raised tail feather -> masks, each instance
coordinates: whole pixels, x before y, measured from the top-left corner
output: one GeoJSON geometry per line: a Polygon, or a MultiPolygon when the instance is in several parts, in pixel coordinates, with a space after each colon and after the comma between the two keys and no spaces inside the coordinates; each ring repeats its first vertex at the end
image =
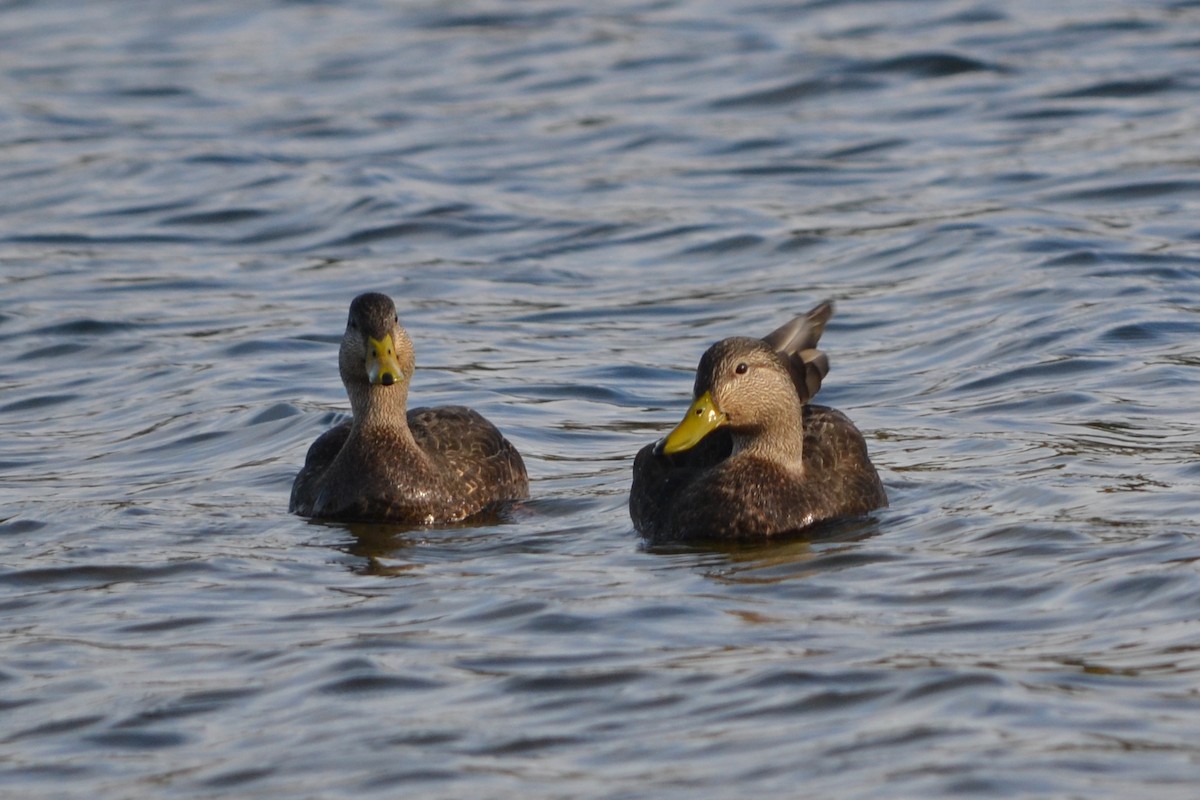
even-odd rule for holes
{"type": "Polygon", "coordinates": [[[827,356],[816,348],[824,329],[834,310],[832,301],[824,301],[805,314],[794,318],[762,339],[780,354],[786,363],[802,403],[808,402],[819,391],[823,378],[828,374],[829,364],[827,356]]]}

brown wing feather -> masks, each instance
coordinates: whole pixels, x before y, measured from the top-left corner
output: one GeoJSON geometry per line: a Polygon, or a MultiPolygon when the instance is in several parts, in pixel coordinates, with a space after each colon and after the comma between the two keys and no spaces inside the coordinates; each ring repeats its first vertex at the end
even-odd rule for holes
{"type": "Polygon", "coordinates": [[[528,480],[525,465],[516,448],[485,418],[474,410],[460,406],[412,409],[408,416],[409,426],[417,443],[451,485],[457,486],[463,500],[470,499],[468,504],[483,507],[501,501],[528,497],[528,480]]]}
{"type": "Polygon", "coordinates": [[[307,452],[304,465],[294,480],[289,503],[289,512],[307,516],[312,515],[317,492],[317,484],[343,447],[349,435],[351,427],[351,420],[347,420],[325,432],[314,441],[307,452]]]}
{"type": "Polygon", "coordinates": [[[829,369],[828,357],[817,346],[826,324],[833,314],[834,308],[832,301],[823,301],[806,314],[795,317],[763,338],[765,342],[779,353],[786,366],[802,402],[809,402],[818,392],[829,369]]]}

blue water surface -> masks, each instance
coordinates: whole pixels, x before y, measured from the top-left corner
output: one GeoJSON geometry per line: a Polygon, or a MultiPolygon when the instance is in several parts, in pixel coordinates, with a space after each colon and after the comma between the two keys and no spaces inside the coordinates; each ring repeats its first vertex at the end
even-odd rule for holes
{"type": "Polygon", "coordinates": [[[1200,6],[1191,2],[704,2],[257,2],[16,2],[0,3],[0,791],[11,797],[496,798],[993,797],[1194,798],[1200,778],[1200,224],[1200,6]],[[763,334],[826,297],[838,304],[823,341],[833,365],[820,397],[859,424],[890,495],[891,508],[796,539],[752,548],[647,548],[625,510],[633,454],[683,415],[699,354],[722,336],[763,334]],[[311,440],[348,413],[335,357],[349,299],[365,289],[390,292],[417,347],[414,404],[471,404],[495,422],[526,456],[533,496],[501,521],[424,530],[311,523],[286,513],[289,486],[311,440]]]}

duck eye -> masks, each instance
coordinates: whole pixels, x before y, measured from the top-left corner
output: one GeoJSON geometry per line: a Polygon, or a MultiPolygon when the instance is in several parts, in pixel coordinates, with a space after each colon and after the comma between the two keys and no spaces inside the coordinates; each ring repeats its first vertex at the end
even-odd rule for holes
{"type": "Polygon", "coordinates": [[[744,362],[737,364],[735,371],[738,374],[745,374],[748,370],[748,365],[744,362]]]}

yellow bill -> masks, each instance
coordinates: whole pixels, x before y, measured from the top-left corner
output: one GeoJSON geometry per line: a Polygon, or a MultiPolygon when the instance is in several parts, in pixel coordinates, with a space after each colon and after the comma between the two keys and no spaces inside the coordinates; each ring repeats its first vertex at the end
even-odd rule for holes
{"type": "Polygon", "coordinates": [[[387,335],[384,340],[378,340],[372,337],[368,337],[368,355],[366,363],[369,381],[373,384],[389,386],[404,379],[404,374],[397,360],[391,337],[387,335]]]}
{"type": "Polygon", "coordinates": [[[692,403],[681,422],[669,433],[663,444],[662,451],[667,454],[671,454],[687,450],[695,446],[709,433],[727,422],[727,416],[716,409],[711,393],[706,392],[692,403]]]}

